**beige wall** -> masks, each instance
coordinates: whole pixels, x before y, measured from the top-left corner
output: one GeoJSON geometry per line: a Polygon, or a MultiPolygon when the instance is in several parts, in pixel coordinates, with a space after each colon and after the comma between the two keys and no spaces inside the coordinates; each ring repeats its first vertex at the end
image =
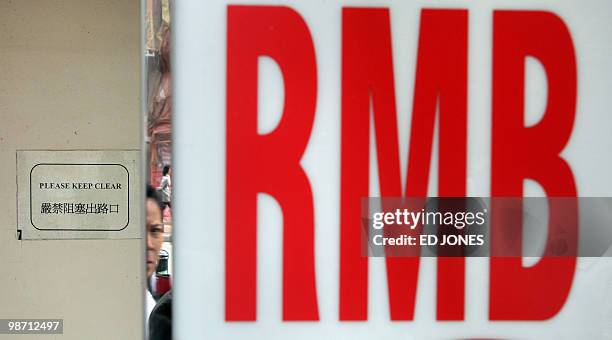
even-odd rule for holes
{"type": "MultiPolygon", "coordinates": [[[[141,149],[140,80],[140,16],[139,1],[66,0],[62,1],[34,0],[1,0],[0,5],[0,160],[1,167],[0,186],[0,318],[64,318],[64,336],[20,336],[19,339],[140,339],[142,335],[142,245],[140,240],[68,240],[16,241],[16,192],[15,153],[17,149],[141,149]]],[[[0,335],[1,340],[15,337],[0,335]]]]}

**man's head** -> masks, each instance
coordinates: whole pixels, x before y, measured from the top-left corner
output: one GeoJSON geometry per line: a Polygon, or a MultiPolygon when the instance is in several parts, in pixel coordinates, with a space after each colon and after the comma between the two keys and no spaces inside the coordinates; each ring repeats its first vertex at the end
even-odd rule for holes
{"type": "Polygon", "coordinates": [[[146,266],[147,278],[151,277],[155,271],[159,258],[159,254],[163,241],[163,233],[164,227],[162,221],[162,217],[161,202],[155,190],[149,185],[147,185],[146,194],[146,221],[147,243],[146,266]]]}
{"type": "Polygon", "coordinates": [[[165,176],[169,174],[170,174],[171,170],[171,166],[170,165],[166,165],[163,167],[162,174],[164,176],[165,176]]]}

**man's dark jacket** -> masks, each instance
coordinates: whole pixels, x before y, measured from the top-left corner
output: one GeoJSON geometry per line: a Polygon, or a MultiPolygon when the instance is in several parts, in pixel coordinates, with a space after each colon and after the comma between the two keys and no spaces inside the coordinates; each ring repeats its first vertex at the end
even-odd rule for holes
{"type": "Polygon", "coordinates": [[[172,340],[172,335],[171,327],[172,325],[172,296],[171,291],[169,291],[159,299],[149,318],[149,340],[172,340]]]}

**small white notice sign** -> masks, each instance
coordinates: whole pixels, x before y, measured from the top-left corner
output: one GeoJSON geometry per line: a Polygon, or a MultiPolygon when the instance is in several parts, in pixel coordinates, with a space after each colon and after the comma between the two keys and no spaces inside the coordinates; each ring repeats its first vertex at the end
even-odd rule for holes
{"type": "Polygon", "coordinates": [[[22,239],[141,238],[140,222],[141,200],[139,161],[140,153],[136,150],[103,150],[99,151],[17,151],[18,202],[19,227],[22,231],[22,239]]]}

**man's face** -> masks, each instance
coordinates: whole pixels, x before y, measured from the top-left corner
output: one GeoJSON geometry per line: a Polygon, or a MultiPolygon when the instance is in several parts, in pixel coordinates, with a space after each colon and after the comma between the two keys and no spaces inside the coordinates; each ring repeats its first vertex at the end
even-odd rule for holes
{"type": "Polygon", "coordinates": [[[152,276],[156,269],[159,257],[159,253],[163,242],[163,226],[161,216],[161,211],[159,206],[154,200],[149,198],[146,202],[146,219],[147,241],[147,255],[146,257],[147,273],[148,278],[152,276]]]}

